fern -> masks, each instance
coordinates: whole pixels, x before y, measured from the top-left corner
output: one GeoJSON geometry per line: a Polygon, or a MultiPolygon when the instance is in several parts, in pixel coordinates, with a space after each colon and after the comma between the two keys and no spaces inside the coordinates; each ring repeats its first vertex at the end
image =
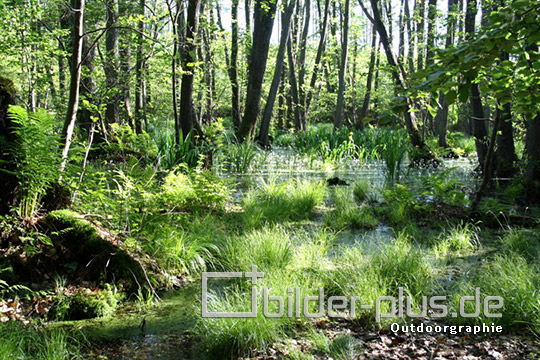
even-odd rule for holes
{"type": "Polygon", "coordinates": [[[29,113],[20,106],[11,106],[7,114],[13,125],[12,130],[16,140],[7,146],[9,152],[16,165],[15,174],[19,182],[19,215],[24,219],[32,219],[39,207],[40,201],[47,190],[58,178],[58,172],[60,160],[59,143],[59,137],[54,131],[54,118],[44,110],[39,110],[33,113],[29,113]]]}

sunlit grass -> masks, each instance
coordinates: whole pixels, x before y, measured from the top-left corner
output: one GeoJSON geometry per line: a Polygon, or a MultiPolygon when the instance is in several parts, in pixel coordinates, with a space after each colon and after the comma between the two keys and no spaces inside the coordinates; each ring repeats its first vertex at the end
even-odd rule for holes
{"type": "Polygon", "coordinates": [[[271,223],[289,221],[297,221],[309,219],[314,215],[315,207],[322,204],[326,191],[326,184],[318,181],[298,181],[294,180],[283,182],[277,182],[275,179],[261,184],[247,193],[242,200],[242,206],[244,209],[244,219],[247,226],[254,226],[266,222],[271,223]]]}
{"type": "MultiPolygon", "coordinates": [[[[468,318],[459,316],[450,320],[460,324],[479,324],[484,323],[489,324],[502,325],[505,331],[529,328],[537,333],[540,329],[540,295],[538,291],[540,283],[539,267],[530,264],[522,257],[514,253],[509,253],[504,255],[498,255],[495,259],[487,261],[478,271],[474,271],[457,283],[452,292],[452,306],[451,311],[459,311],[459,299],[464,296],[474,296],[476,287],[480,290],[482,296],[501,296],[504,301],[504,307],[499,310],[491,310],[492,313],[502,313],[502,317],[486,317],[484,311],[480,310],[478,316],[468,318]]],[[[465,302],[465,311],[470,314],[475,312],[473,301],[465,302]]]]}

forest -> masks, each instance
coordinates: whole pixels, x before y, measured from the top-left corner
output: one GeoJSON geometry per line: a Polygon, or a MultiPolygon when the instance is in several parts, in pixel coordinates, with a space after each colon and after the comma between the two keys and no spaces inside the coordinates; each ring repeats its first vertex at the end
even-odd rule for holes
{"type": "Polygon", "coordinates": [[[0,0],[0,359],[538,359],[540,349],[540,1],[531,0],[0,0]]]}

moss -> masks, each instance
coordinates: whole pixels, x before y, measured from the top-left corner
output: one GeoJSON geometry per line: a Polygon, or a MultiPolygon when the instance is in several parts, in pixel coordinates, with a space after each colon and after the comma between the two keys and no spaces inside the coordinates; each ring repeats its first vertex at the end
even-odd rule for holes
{"type": "Polygon", "coordinates": [[[63,254],[65,263],[75,262],[77,264],[76,275],[89,280],[106,282],[119,281],[125,286],[127,291],[132,292],[136,291],[140,284],[145,284],[145,278],[139,263],[134,257],[105,238],[101,237],[96,228],[86,220],[80,218],[79,214],[69,210],[57,210],[48,214],[45,221],[51,231],[50,236],[58,253],[63,254]]]}
{"type": "Polygon", "coordinates": [[[68,296],[64,295],[59,296],[55,299],[55,303],[49,316],[51,319],[60,320],[80,320],[106,316],[112,313],[117,307],[119,301],[119,297],[109,287],[103,290],[92,291],[88,289],[80,288],[68,296]]]}

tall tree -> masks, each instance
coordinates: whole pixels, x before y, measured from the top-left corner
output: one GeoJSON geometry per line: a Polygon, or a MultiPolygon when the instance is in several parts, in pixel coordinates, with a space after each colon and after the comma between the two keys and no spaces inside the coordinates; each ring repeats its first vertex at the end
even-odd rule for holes
{"type": "MultiPolygon", "coordinates": [[[[435,121],[437,129],[438,139],[438,145],[444,148],[448,148],[447,139],[448,116],[449,110],[449,105],[446,99],[444,92],[440,91],[439,96],[440,107],[438,108],[436,118],[435,116],[435,121]]],[[[456,10],[457,0],[448,0],[447,31],[446,29],[445,46],[446,50],[451,47],[454,41],[456,22],[456,10]]]]}
{"type": "Polygon", "coordinates": [[[72,0],[71,5],[73,13],[74,11],[72,34],[73,41],[71,61],[71,73],[69,99],[64,123],[62,133],[62,139],[64,142],[62,153],[62,160],[60,168],[61,173],[66,166],[68,153],[71,145],[74,128],[79,105],[79,97],[81,73],[81,65],[84,30],[84,20],[85,0],[72,0]]]}
{"type": "Polygon", "coordinates": [[[184,139],[191,133],[197,121],[193,101],[193,87],[197,45],[196,38],[198,30],[200,0],[189,0],[187,12],[187,21],[183,46],[181,48],[181,55],[182,69],[184,72],[182,76],[180,107],[180,122],[184,139]]]}
{"type": "Polygon", "coordinates": [[[294,10],[294,0],[290,0],[282,12],[281,21],[281,28],[280,43],[276,59],[276,64],[272,82],[265,106],[262,119],[258,140],[263,146],[267,147],[269,144],[269,130],[271,118],[273,113],[273,109],[281,80],[282,70],[283,72],[285,53],[289,37],[291,16],[294,10]]]}
{"type": "Polygon", "coordinates": [[[258,40],[252,44],[248,72],[248,81],[244,115],[240,126],[237,133],[239,141],[244,141],[251,135],[256,124],[259,113],[262,90],[262,86],[267,60],[275,13],[277,5],[275,0],[261,0],[256,2],[254,10],[254,30],[253,37],[258,40]]]}
{"type": "Polygon", "coordinates": [[[339,128],[343,125],[344,105],[345,84],[346,68],[347,70],[348,51],[348,40],[349,26],[350,0],[345,0],[344,7],[344,13],[342,27],[341,52],[341,61],[339,71],[339,86],[337,98],[336,109],[334,116],[334,127],[339,128]]]}
{"type": "MultiPolygon", "coordinates": [[[[485,168],[485,160],[488,148],[488,134],[486,124],[487,122],[484,113],[479,85],[472,76],[477,75],[473,73],[468,76],[472,77],[468,79],[470,83],[470,96],[471,118],[472,127],[479,163],[479,169],[482,170],[485,168]]],[[[467,6],[465,18],[465,32],[467,36],[467,39],[472,39],[475,31],[475,19],[477,11],[477,4],[476,0],[467,0],[467,6]]]]}
{"type": "Polygon", "coordinates": [[[231,31],[231,57],[229,69],[229,76],[231,84],[232,96],[232,117],[234,126],[238,127],[241,121],[240,116],[240,96],[239,92],[238,69],[238,28],[239,30],[238,21],[238,0],[232,0],[231,13],[232,22],[231,31]]]}
{"type": "Polygon", "coordinates": [[[135,71],[136,80],[135,97],[135,131],[139,134],[143,132],[143,124],[146,118],[144,89],[145,91],[145,76],[144,72],[145,66],[144,50],[145,22],[145,16],[146,0],[139,0],[139,15],[141,16],[138,22],[137,47],[135,71]]]}
{"type": "Polygon", "coordinates": [[[319,42],[315,59],[313,68],[312,73],[310,84],[307,90],[306,98],[305,103],[305,117],[307,117],[308,112],[314,90],[316,86],[317,77],[323,53],[325,49],[327,34],[328,22],[329,14],[330,0],[325,0],[323,20],[322,26],[319,37],[319,42]]]}
{"type": "Polygon", "coordinates": [[[356,126],[359,129],[363,128],[363,121],[368,115],[369,110],[369,106],[371,99],[371,92],[374,72],[376,59],[376,53],[378,52],[377,33],[374,25],[372,28],[371,50],[368,74],[366,80],[366,91],[364,96],[362,108],[361,113],[358,119],[356,126]]]}
{"type": "Polygon", "coordinates": [[[301,109],[301,115],[302,127],[305,128],[306,127],[305,106],[305,75],[306,73],[305,68],[307,48],[307,41],[310,24],[311,10],[311,0],[306,0],[304,4],[304,19],[303,30],[300,39],[299,44],[300,50],[297,63],[298,71],[298,82],[299,98],[301,109]]]}
{"type": "Polygon", "coordinates": [[[118,5],[118,0],[107,0],[105,4],[106,8],[106,27],[107,27],[105,44],[106,46],[106,60],[104,66],[108,96],[105,115],[106,122],[108,126],[113,123],[118,123],[120,119],[119,114],[119,107],[118,76],[119,54],[119,32],[117,24],[119,14],[118,5]]]}
{"type": "MultiPolygon", "coordinates": [[[[398,90],[404,90],[408,89],[405,70],[402,65],[396,57],[393,52],[386,28],[383,22],[379,7],[378,0],[370,0],[373,16],[371,16],[361,0],[359,2],[366,15],[372,22],[377,30],[382,45],[392,72],[393,79],[398,90]]],[[[415,115],[413,111],[414,105],[409,98],[404,98],[403,110],[407,131],[412,145],[420,150],[418,156],[431,159],[432,155],[420,135],[415,115]]]]}

